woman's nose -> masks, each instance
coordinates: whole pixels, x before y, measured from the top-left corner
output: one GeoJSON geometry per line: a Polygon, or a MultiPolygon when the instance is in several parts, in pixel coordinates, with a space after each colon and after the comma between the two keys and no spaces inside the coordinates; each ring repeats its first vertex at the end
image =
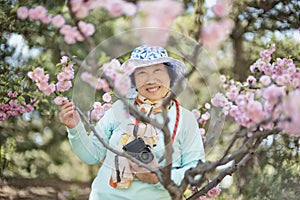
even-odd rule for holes
{"type": "Polygon", "coordinates": [[[151,84],[155,84],[157,82],[156,79],[154,75],[150,75],[150,73],[147,77],[146,81],[146,85],[147,83],[148,85],[151,84]]]}

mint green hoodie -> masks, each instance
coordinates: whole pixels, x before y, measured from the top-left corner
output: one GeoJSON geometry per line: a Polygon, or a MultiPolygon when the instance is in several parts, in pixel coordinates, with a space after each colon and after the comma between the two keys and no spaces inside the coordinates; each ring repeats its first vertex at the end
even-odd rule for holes
{"type": "MultiPolygon", "coordinates": [[[[103,162],[92,184],[92,188],[89,199],[92,200],[102,200],[127,199],[159,200],[172,199],[167,191],[160,183],[154,184],[145,183],[135,178],[128,189],[119,189],[111,187],[109,183],[115,154],[105,148],[92,132],[88,135],[82,122],[80,122],[76,127],[68,130],[68,137],[72,148],[75,154],[84,162],[91,165],[103,162]]],[[[191,112],[180,106],[180,117],[176,136],[173,143],[173,147],[174,151],[172,156],[173,160],[172,166],[171,177],[176,184],[180,184],[186,170],[197,165],[199,159],[205,162],[205,154],[201,137],[196,119],[191,112]]],[[[104,141],[112,147],[116,148],[119,141],[127,126],[129,118],[125,111],[123,103],[117,100],[113,105],[105,114],[97,124],[95,128],[104,141]]],[[[164,148],[163,134],[161,131],[157,145],[151,150],[155,155],[158,161],[163,156],[164,148]]],[[[168,112],[168,116],[170,120],[168,125],[171,135],[173,130],[176,118],[176,107],[174,103],[168,112]]],[[[163,120],[162,115],[158,115],[157,120],[162,123],[163,120]]],[[[159,165],[164,166],[164,160],[159,165]]]]}

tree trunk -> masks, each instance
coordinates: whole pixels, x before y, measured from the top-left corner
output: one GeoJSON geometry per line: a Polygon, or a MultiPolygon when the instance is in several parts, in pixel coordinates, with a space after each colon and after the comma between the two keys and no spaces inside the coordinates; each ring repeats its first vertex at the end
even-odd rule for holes
{"type": "Polygon", "coordinates": [[[232,33],[233,45],[234,61],[234,65],[233,72],[234,76],[233,78],[240,81],[245,81],[247,76],[248,68],[248,66],[245,57],[243,47],[243,37],[244,31],[238,20],[236,20],[235,23],[235,27],[232,33]]]}

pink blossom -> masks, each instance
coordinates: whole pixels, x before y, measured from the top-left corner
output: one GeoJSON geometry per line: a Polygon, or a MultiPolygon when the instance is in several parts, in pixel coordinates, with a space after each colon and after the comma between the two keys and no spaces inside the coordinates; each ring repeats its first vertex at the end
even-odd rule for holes
{"type": "Polygon", "coordinates": [[[91,119],[97,121],[99,120],[104,116],[105,112],[103,111],[99,111],[99,112],[95,110],[92,110],[91,115],[91,119]]]}
{"type": "Polygon", "coordinates": [[[260,55],[263,61],[268,62],[272,61],[271,60],[271,56],[275,51],[275,45],[272,45],[269,49],[263,50],[264,51],[260,52],[260,55]]]}
{"type": "Polygon", "coordinates": [[[110,16],[114,17],[118,17],[119,16],[123,13],[123,9],[122,7],[124,3],[124,1],[122,0],[111,0],[106,2],[108,3],[104,5],[106,6],[105,7],[108,11],[110,15],[110,16]]]}
{"type": "Polygon", "coordinates": [[[60,34],[65,35],[69,34],[68,33],[73,31],[73,27],[71,25],[65,24],[60,28],[59,32],[60,30],[60,34]]]}
{"type": "Polygon", "coordinates": [[[109,102],[113,99],[112,98],[110,94],[111,93],[106,92],[102,97],[103,101],[108,103],[109,102]]]}
{"type": "Polygon", "coordinates": [[[223,17],[228,16],[229,13],[231,9],[232,4],[231,0],[217,0],[215,5],[212,8],[213,12],[219,17],[223,17]]]}
{"type": "Polygon", "coordinates": [[[68,44],[75,44],[76,42],[76,38],[71,36],[66,35],[64,38],[64,41],[68,44]]]}
{"type": "Polygon", "coordinates": [[[53,18],[49,15],[45,15],[47,16],[40,18],[40,20],[43,24],[47,24],[51,23],[52,19],[53,18]]]}
{"type": "Polygon", "coordinates": [[[55,86],[52,82],[52,84],[44,83],[39,83],[38,88],[39,86],[39,88],[44,94],[48,96],[49,95],[55,91],[55,86]]]}
{"type": "Polygon", "coordinates": [[[247,106],[247,113],[251,119],[252,120],[257,123],[262,121],[263,120],[267,117],[267,114],[263,111],[263,107],[261,103],[257,101],[251,101],[247,104],[246,108],[247,106]]]}
{"type": "Polygon", "coordinates": [[[269,76],[265,75],[263,75],[262,77],[261,75],[259,82],[260,80],[260,83],[264,86],[266,86],[270,85],[271,81],[271,78],[269,76]]]}
{"type": "Polygon", "coordinates": [[[35,81],[37,82],[39,81],[41,76],[44,76],[44,69],[39,67],[38,67],[35,69],[31,72],[32,71],[28,72],[29,79],[30,78],[35,81]]]}
{"type": "Polygon", "coordinates": [[[28,106],[27,104],[26,111],[27,112],[29,112],[27,113],[34,111],[34,107],[33,106],[29,104],[28,106]]]}
{"type": "Polygon", "coordinates": [[[61,64],[66,64],[68,61],[68,56],[62,56],[62,58],[60,60],[61,64]]]}
{"type": "Polygon", "coordinates": [[[100,87],[101,87],[104,92],[108,92],[112,90],[111,89],[108,82],[104,79],[98,79],[97,84],[97,88],[100,87]]]}
{"type": "Polygon", "coordinates": [[[19,19],[24,20],[28,17],[28,8],[24,6],[20,6],[22,7],[19,7],[17,11],[17,15],[19,19]]]}
{"type": "Polygon", "coordinates": [[[112,104],[108,103],[104,103],[103,105],[103,109],[106,111],[112,107],[112,104]]]}
{"type": "Polygon", "coordinates": [[[89,14],[89,9],[87,7],[83,6],[75,12],[75,16],[80,19],[87,17],[89,14]]]}
{"type": "Polygon", "coordinates": [[[84,41],[84,37],[79,30],[75,30],[74,33],[75,39],[80,42],[84,41]]]}
{"type": "Polygon", "coordinates": [[[63,92],[68,91],[72,86],[72,85],[71,81],[60,81],[58,82],[57,82],[56,86],[58,91],[63,92]]]}
{"type": "Polygon", "coordinates": [[[70,2],[70,6],[73,13],[74,11],[74,13],[83,7],[83,0],[71,0],[70,2]]]}
{"type": "Polygon", "coordinates": [[[52,18],[52,25],[57,28],[58,28],[62,27],[65,23],[65,19],[62,15],[58,14],[60,15],[57,15],[52,18]]]}
{"type": "Polygon", "coordinates": [[[0,121],[2,121],[6,120],[9,116],[4,112],[0,110],[0,121]]]}
{"type": "Polygon", "coordinates": [[[206,200],[207,199],[206,196],[202,195],[204,196],[200,196],[197,200],[206,200]]]}
{"type": "Polygon", "coordinates": [[[209,112],[205,112],[205,113],[201,115],[201,119],[205,120],[206,122],[210,117],[210,113],[209,112]]]}
{"type": "Polygon", "coordinates": [[[67,97],[57,96],[54,100],[54,102],[55,104],[60,106],[61,105],[66,101],[68,101],[68,98],[67,97]]]}
{"type": "Polygon", "coordinates": [[[38,6],[34,9],[36,10],[38,19],[41,19],[47,16],[47,9],[43,6],[38,6]]]}
{"type": "Polygon", "coordinates": [[[221,75],[220,77],[220,81],[223,83],[227,82],[225,81],[227,80],[225,75],[221,75]]]}
{"type": "Polygon", "coordinates": [[[231,19],[227,18],[226,18],[219,21],[209,21],[208,24],[207,24],[202,27],[200,35],[201,41],[206,48],[211,50],[215,48],[222,42],[226,40],[231,32],[234,26],[234,23],[231,19]]]}
{"type": "Polygon", "coordinates": [[[100,102],[94,102],[93,107],[94,108],[91,113],[90,116],[91,114],[91,119],[94,120],[98,121],[99,120],[104,116],[105,112],[104,108],[103,107],[100,102]]]}
{"type": "Polygon", "coordinates": [[[124,2],[123,6],[122,7],[123,13],[127,16],[134,16],[137,12],[137,6],[135,4],[127,2],[124,2]]]}
{"type": "Polygon", "coordinates": [[[16,91],[13,92],[11,91],[8,92],[8,97],[12,98],[16,98],[18,96],[18,92],[16,91]]]}
{"type": "Polygon", "coordinates": [[[216,107],[221,107],[225,106],[225,105],[228,101],[225,96],[221,93],[217,93],[211,100],[212,105],[216,107]]]}
{"type": "Polygon", "coordinates": [[[235,100],[239,94],[239,88],[237,86],[233,85],[231,85],[230,88],[229,92],[226,92],[226,97],[228,97],[228,99],[233,100],[235,100]]]}
{"type": "Polygon", "coordinates": [[[93,35],[95,31],[95,29],[94,25],[90,23],[86,23],[82,21],[81,20],[78,24],[78,26],[80,30],[84,35],[85,36],[87,37],[93,35]]]}
{"type": "Polygon", "coordinates": [[[128,91],[131,86],[131,78],[130,80],[129,76],[125,75],[120,75],[119,77],[118,75],[118,79],[117,77],[115,81],[114,84],[115,82],[115,87],[119,93],[123,96],[125,96],[126,95],[128,91]]]}
{"type": "Polygon", "coordinates": [[[206,135],[205,137],[206,132],[204,128],[199,128],[199,131],[202,138],[204,141],[206,139],[206,135]]]}
{"type": "Polygon", "coordinates": [[[57,76],[57,80],[59,81],[63,81],[68,80],[66,77],[65,72],[60,72],[57,76]]]}
{"type": "Polygon", "coordinates": [[[218,196],[221,192],[222,191],[219,185],[217,185],[217,186],[211,189],[207,192],[207,194],[209,197],[213,197],[218,196]]]}
{"type": "Polygon", "coordinates": [[[171,26],[177,16],[181,14],[183,10],[183,4],[176,1],[170,0],[159,0],[161,1],[156,0],[156,1],[138,1],[138,7],[141,14],[136,17],[133,22],[134,28],[138,28],[149,27],[159,28],[159,29],[143,31],[139,36],[142,43],[154,45],[164,45],[168,38],[168,30],[171,26]]]}
{"type": "Polygon", "coordinates": [[[284,96],[286,92],[285,89],[286,91],[285,87],[279,87],[273,84],[268,87],[263,89],[262,96],[267,100],[271,102],[275,102],[279,99],[277,98],[284,96]]]}
{"type": "Polygon", "coordinates": [[[205,120],[202,118],[201,117],[198,121],[199,124],[203,124],[207,121],[205,120]]]}
{"type": "Polygon", "coordinates": [[[207,109],[210,109],[211,107],[212,106],[208,103],[205,103],[204,107],[207,109]]]}
{"type": "Polygon", "coordinates": [[[284,74],[277,76],[277,77],[275,81],[278,85],[287,85],[291,83],[291,76],[288,74],[284,74]]]}
{"type": "Polygon", "coordinates": [[[37,7],[30,9],[29,8],[28,14],[29,18],[33,20],[39,20],[43,18],[47,15],[47,9],[46,11],[45,7],[41,6],[37,6],[37,7]]]}
{"type": "Polygon", "coordinates": [[[250,85],[255,85],[256,83],[256,78],[253,76],[249,76],[247,79],[247,83],[250,85]]]}
{"type": "Polygon", "coordinates": [[[97,110],[98,109],[102,109],[102,105],[101,102],[94,102],[93,107],[93,108],[97,110]]]}
{"type": "Polygon", "coordinates": [[[201,115],[201,114],[198,109],[193,109],[191,112],[193,113],[196,119],[199,119],[201,115]]]}
{"type": "Polygon", "coordinates": [[[290,134],[296,135],[300,135],[300,92],[299,90],[290,91],[287,97],[283,99],[283,109],[285,116],[285,117],[289,117],[289,120],[281,122],[281,123],[279,126],[290,134]]]}

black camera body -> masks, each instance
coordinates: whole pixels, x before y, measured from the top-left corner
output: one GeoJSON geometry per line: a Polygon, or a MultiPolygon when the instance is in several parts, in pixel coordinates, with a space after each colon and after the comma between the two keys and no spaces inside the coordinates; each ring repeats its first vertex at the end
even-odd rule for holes
{"type": "Polygon", "coordinates": [[[150,149],[148,145],[146,145],[143,139],[139,137],[139,138],[136,139],[132,141],[124,146],[123,145],[123,150],[127,152],[130,155],[134,157],[140,161],[146,164],[150,163],[154,158],[154,155],[152,154],[150,149]]]}

